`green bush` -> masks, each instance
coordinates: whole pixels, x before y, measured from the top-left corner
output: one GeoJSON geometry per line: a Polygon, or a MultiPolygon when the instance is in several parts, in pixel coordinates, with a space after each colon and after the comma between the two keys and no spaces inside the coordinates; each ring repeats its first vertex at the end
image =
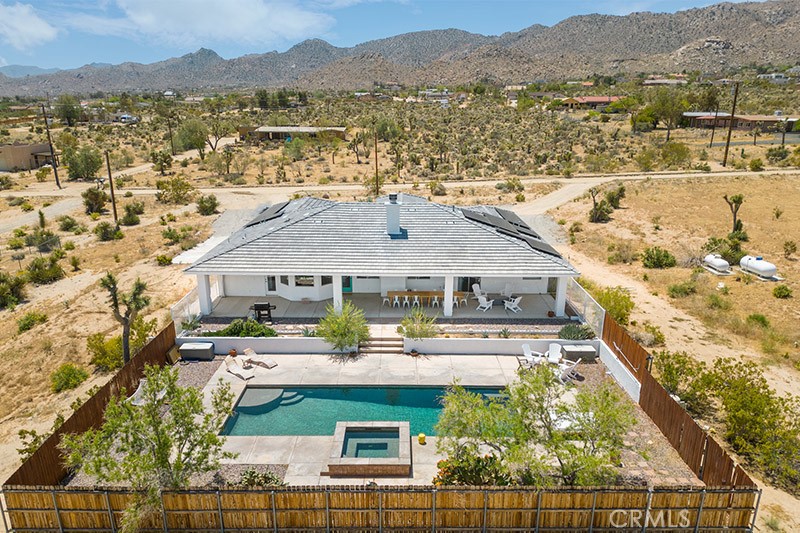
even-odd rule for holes
{"type": "MultiPolygon", "coordinates": [[[[118,335],[107,338],[101,333],[91,334],[87,339],[87,350],[91,357],[90,363],[96,367],[98,371],[105,372],[117,369],[123,366],[122,336],[118,335]]],[[[148,338],[156,332],[157,319],[147,321],[139,314],[131,325],[130,344],[130,351],[132,355],[136,353],[148,342],[148,338]]]]}
{"type": "Polygon", "coordinates": [[[65,277],[65,273],[63,269],[59,264],[57,258],[52,255],[47,257],[39,257],[32,260],[26,268],[28,280],[37,285],[49,284],[59,280],[65,277]]]}
{"type": "Polygon", "coordinates": [[[789,299],[792,295],[792,289],[788,286],[784,284],[780,284],[775,286],[772,292],[774,297],[780,299],[789,299]]]}
{"type": "Polygon", "coordinates": [[[24,275],[20,275],[16,276],[0,270],[0,309],[12,308],[25,298],[25,289],[26,279],[24,275]]]}
{"type": "Polygon", "coordinates": [[[723,310],[727,310],[731,309],[732,305],[730,301],[718,294],[713,293],[708,295],[707,300],[707,305],[710,309],[723,310]]]}
{"type": "Polygon", "coordinates": [[[51,231],[36,227],[33,232],[25,236],[25,244],[30,247],[35,247],[39,252],[48,253],[52,251],[60,246],[60,238],[51,231]]]}
{"type": "Polygon", "coordinates": [[[585,324],[580,324],[570,323],[563,326],[558,333],[558,338],[568,340],[586,340],[595,338],[595,333],[589,325],[585,324]]]}
{"type": "Polygon", "coordinates": [[[257,487],[280,486],[286,485],[282,477],[268,470],[260,471],[252,467],[245,470],[242,474],[238,482],[233,483],[231,482],[226,484],[237,487],[257,487]]]}
{"type": "Polygon", "coordinates": [[[103,190],[93,187],[83,192],[82,195],[86,214],[90,214],[95,213],[100,214],[103,212],[105,205],[109,200],[108,196],[103,190]]]}
{"type": "Polygon", "coordinates": [[[670,252],[657,246],[646,248],[642,254],[642,263],[645,268],[656,269],[662,269],[674,267],[676,264],[676,259],[670,252]]]}
{"type": "Polygon", "coordinates": [[[696,283],[690,280],[687,281],[671,285],[668,286],[667,291],[669,296],[673,298],[683,298],[696,293],[696,283]]]}
{"type": "Polygon", "coordinates": [[[124,206],[125,215],[120,220],[120,224],[126,226],[132,226],[140,224],[140,219],[139,215],[144,213],[144,206],[143,202],[134,202],[124,206]]]}
{"type": "Polygon", "coordinates": [[[75,250],[76,247],[73,241],[66,241],[63,245],[62,249],[65,251],[70,251],[75,250]]]}
{"type": "Polygon", "coordinates": [[[57,221],[59,225],[59,230],[67,232],[70,232],[77,228],[79,224],[74,218],[70,216],[65,215],[58,218],[57,221]]]}
{"type": "Polygon", "coordinates": [[[108,222],[101,222],[95,227],[94,232],[97,236],[99,240],[104,242],[109,241],[122,239],[124,235],[123,234],[119,227],[115,226],[108,222]]]}
{"type": "Polygon", "coordinates": [[[434,485],[504,486],[512,484],[512,479],[502,464],[501,460],[492,454],[476,455],[464,453],[460,455],[441,460],[437,464],[438,472],[433,481],[434,485]]]}
{"type": "Polygon", "coordinates": [[[767,150],[767,158],[770,162],[774,164],[786,159],[789,157],[790,153],[788,149],[782,146],[778,147],[772,147],[767,150]]]}
{"type": "Polygon", "coordinates": [[[430,316],[418,307],[414,307],[409,314],[405,315],[397,329],[397,332],[405,337],[417,340],[425,338],[435,337],[439,331],[436,325],[436,316],[430,316]]]}
{"type": "Polygon", "coordinates": [[[235,319],[226,328],[213,332],[204,332],[201,336],[208,337],[273,337],[277,336],[277,332],[271,327],[264,325],[253,319],[235,319]]]}
{"type": "Polygon", "coordinates": [[[7,244],[10,250],[17,250],[21,249],[25,247],[25,239],[20,237],[13,237],[9,239],[7,244]]]}
{"type": "Polygon", "coordinates": [[[317,328],[317,335],[325,339],[336,350],[357,349],[359,345],[369,340],[369,326],[362,310],[358,308],[348,300],[344,302],[341,312],[337,312],[332,305],[328,305],[326,316],[321,319],[317,328]]]}
{"type": "Polygon", "coordinates": [[[197,201],[197,210],[200,215],[207,216],[217,213],[217,209],[219,205],[219,201],[214,194],[209,194],[200,196],[197,201]]]}
{"type": "Polygon", "coordinates": [[[60,366],[50,375],[51,383],[51,388],[53,392],[59,392],[76,388],[84,381],[88,378],[88,373],[84,370],[71,363],[65,363],[60,366]]]}
{"type": "Polygon", "coordinates": [[[762,314],[755,313],[749,315],[746,319],[748,323],[754,324],[764,329],[769,328],[770,324],[769,320],[766,316],[762,314]]]}
{"type": "Polygon", "coordinates": [[[606,311],[613,319],[621,325],[628,325],[630,315],[635,305],[632,299],[626,290],[621,287],[609,287],[593,292],[592,295],[595,299],[606,311]]]}
{"type": "Polygon", "coordinates": [[[48,318],[47,314],[34,311],[33,311],[27,313],[18,320],[18,333],[22,333],[31,329],[36,325],[45,323],[48,318]]]}
{"type": "Polygon", "coordinates": [[[172,264],[172,259],[174,259],[170,256],[161,254],[156,257],[156,261],[159,266],[167,266],[172,264]]]}
{"type": "Polygon", "coordinates": [[[157,180],[156,185],[157,189],[156,198],[160,203],[175,204],[179,204],[184,205],[189,203],[194,195],[195,191],[194,187],[184,178],[180,176],[176,176],[163,180],[157,180]]]}
{"type": "Polygon", "coordinates": [[[679,396],[681,400],[685,402],[688,411],[697,416],[702,416],[708,414],[712,407],[712,393],[711,384],[714,378],[708,371],[705,364],[695,359],[685,352],[675,352],[663,351],[653,353],[653,365],[654,373],[658,380],[669,393],[679,396]]]}
{"type": "Polygon", "coordinates": [[[754,172],[764,171],[764,165],[763,161],[759,158],[753,158],[749,163],[749,169],[754,172]]]}

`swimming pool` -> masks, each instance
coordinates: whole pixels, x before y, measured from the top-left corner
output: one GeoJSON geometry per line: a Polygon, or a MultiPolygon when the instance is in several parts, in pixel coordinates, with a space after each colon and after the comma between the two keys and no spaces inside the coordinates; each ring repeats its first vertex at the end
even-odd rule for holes
{"type": "MultiPolygon", "coordinates": [[[[231,436],[334,435],[337,421],[409,421],[411,435],[422,433],[432,435],[442,407],[440,400],[446,388],[440,387],[305,387],[299,388],[247,387],[234,408],[234,415],[229,418],[221,434],[231,436]]],[[[469,388],[470,391],[488,395],[497,395],[500,388],[469,388]]]]}

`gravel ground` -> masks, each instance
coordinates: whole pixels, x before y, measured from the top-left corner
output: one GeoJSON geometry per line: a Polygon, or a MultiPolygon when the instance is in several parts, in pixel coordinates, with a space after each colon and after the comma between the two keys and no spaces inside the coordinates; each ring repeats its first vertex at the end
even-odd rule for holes
{"type": "Polygon", "coordinates": [[[181,387],[194,387],[202,390],[222,363],[224,358],[223,356],[216,356],[214,360],[210,361],[181,361],[176,364],[179,373],[177,385],[181,387]]]}

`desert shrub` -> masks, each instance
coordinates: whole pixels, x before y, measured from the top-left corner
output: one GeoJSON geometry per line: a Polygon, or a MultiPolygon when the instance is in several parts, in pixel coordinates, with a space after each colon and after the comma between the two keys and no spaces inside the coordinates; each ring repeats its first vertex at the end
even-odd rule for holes
{"type": "Polygon", "coordinates": [[[724,310],[730,310],[732,306],[731,302],[720,295],[715,293],[707,295],[706,302],[707,306],[711,309],[726,311],[724,310]]]}
{"type": "Polygon", "coordinates": [[[714,253],[718,254],[730,264],[735,265],[739,264],[740,259],[748,253],[742,249],[740,240],[727,238],[723,239],[711,236],[703,247],[704,253],[714,253]]]}
{"type": "Polygon", "coordinates": [[[405,337],[416,340],[433,337],[438,333],[438,328],[436,325],[436,316],[428,316],[420,307],[415,307],[409,314],[405,315],[397,329],[397,332],[405,337]]]}
{"type": "Polygon", "coordinates": [[[202,195],[198,198],[197,203],[197,209],[198,213],[204,216],[208,216],[217,213],[217,209],[219,205],[219,201],[214,194],[209,194],[207,195],[202,195]]]}
{"type": "Polygon", "coordinates": [[[141,209],[143,212],[143,206],[140,202],[136,202],[132,204],[126,204],[124,208],[125,212],[123,216],[120,220],[120,224],[126,226],[132,226],[140,224],[139,210],[139,206],[135,204],[141,204],[141,209]]]}
{"type": "Polygon", "coordinates": [[[26,279],[24,275],[13,275],[0,270],[0,309],[12,308],[25,298],[25,289],[26,279]]]}
{"type": "Polygon", "coordinates": [[[766,154],[767,160],[774,164],[784,160],[788,158],[790,154],[789,150],[782,146],[778,147],[773,147],[768,149],[766,154]]]}
{"type": "Polygon", "coordinates": [[[51,388],[53,392],[59,392],[76,388],[89,377],[86,371],[71,363],[65,363],[58,367],[50,376],[51,384],[51,388]]]}
{"type": "Polygon", "coordinates": [[[604,200],[602,200],[599,202],[590,209],[589,217],[589,221],[593,223],[604,223],[610,221],[611,217],[610,216],[614,209],[604,200]]]}
{"type": "Polygon", "coordinates": [[[748,323],[753,324],[765,329],[769,328],[770,324],[769,320],[764,314],[754,313],[749,315],[746,319],[748,323]]]}
{"type": "Polygon", "coordinates": [[[162,180],[157,180],[156,185],[157,190],[156,199],[161,203],[185,205],[189,203],[194,195],[195,191],[194,187],[184,178],[180,176],[176,176],[162,180]]]}
{"type": "Polygon", "coordinates": [[[34,311],[31,311],[27,313],[17,321],[18,325],[18,333],[22,333],[27,331],[39,324],[42,324],[46,322],[48,318],[47,314],[34,311]]]}
{"type": "Polygon", "coordinates": [[[695,359],[685,352],[675,352],[663,351],[654,353],[653,364],[654,373],[657,379],[669,393],[677,395],[686,405],[687,410],[694,415],[701,416],[709,413],[712,407],[711,384],[714,378],[709,372],[705,364],[695,359]]]}
{"type": "Polygon", "coordinates": [[[638,255],[630,242],[620,242],[610,245],[608,249],[610,253],[607,259],[609,264],[616,264],[620,263],[629,264],[636,260],[638,255]]]}
{"type": "Polygon", "coordinates": [[[433,481],[434,485],[506,486],[511,484],[512,479],[499,458],[493,455],[475,455],[465,453],[441,460],[437,464],[438,472],[433,481]]]}
{"type": "Polygon", "coordinates": [[[788,286],[784,284],[780,284],[775,286],[772,292],[773,296],[779,299],[789,299],[792,295],[792,289],[788,286]]]}
{"type": "Polygon", "coordinates": [[[586,340],[595,338],[595,333],[589,325],[585,324],[578,324],[570,323],[563,326],[558,333],[558,338],[568,340],[586,340]]]}
{"type": "Polygon", "coordinates": [[[665,337],[662,331],[657,325],[647,322],[642,325],[642,330],[633,331],[632,335],[635,340],[644,346],[648,347],[661,346],[665,345],[665,337]]]}
{"type": "Polygon", "coordinates": [[[156,257],[156,263],[160,266],[167,266],[172,264],[172,257],[170,256],[161,254],[156,257]]]}
{"type": "Polygon", "coordinates": [[[51,231],[38,227],[33,230],[33,232],[25,236],[25,243],[27,246],[34,247],[40,252],[47,253],[52,251],[60,246],[60,238],[51,231]]]}
{"type": "Polygon", "coordinates": [[[673,284],[668,286],[667,291],[668,295],[673,298],[682,298],[697,293],[696,285],[694,281],[689,280],[684,282],[673,284]]]}
{"type": "Polygon", "coordinates": [[[107,193],[103,190],[93,187],[83,192],[81,196],[82,196],[86,214],[98,213],[99,214],[103,212],[105,205],[109,200],[107,193]]]}
{"type": "Polygon", "coordinates": [[[124,235],[123,234],[119,227],[115,226],[108,222],[101,222],[95,227],[94,232],[100,241],[109,241],[122,239],[124,235]]]}
{"type": "Polygon", "coordinates": [[[321,319],[317,328],[317,335],[323,338],[337,350],[341,351],[346,349],[357,348],[361,344],[368,341],[370,337],[368,324],[363,311],[349,301],[345,301],[340,312],[336,311],[332,305],[328,306],[326,316],[321,319]]]}
{"type": "Polygon", "coordinates": [[[34,258],[28,265],[26,269],[27,273],[27,277],[30,282],[38,285],[49,284],[59,280],[65,277],[65,273],[63,269],[59,264],[57,258],[52,256],[34,258]]]}
{"type": "Polygon", "coordinates": [[[606,192],[605,197],[606,202],[614,209],[619,209],[621,204],[621,200],[625,197],[626,189],[624,185],[620,185],[613,189],[606,192]]]}
{"type": "Polygon", "coordinates": [[[591,293],[595,299],[615,321],[622,325],[628,325],[630,315],[635,305],[632,299],[626,290],[622,287],[607,287],[591,293]]]}
{"type": "Polygon", "coordinates": [[[271,327],[264,325],[253,319],[235,319],[226,328],[213,332],[204,332],[201,336],[208,337],[273,337],[277,336],[277,332],[271,327]]]}
{"type": "Polygon", "coordinates": [[[665,167],[687,167],[691,162],[691,151],[688,146],[680,142],[671,141],[664,144],[661,149],[661,158],[662,162],[665,167]]]}
{"type": "Polygon", "coordinates": [[[69,262],[73,269],[73,271],[77,271],[80,270],[80,266],[81,260],[78,256],[71,256],[69,262]]]}
{"type": "Polygon", "coordinates": [[[257,487],[280,486],[286,485],[285,484],[282,477],[269,470],[258,470],[251,467],[244,471],[237,482],[230,482],[226,484],[237,487],[257,487]]]}
{"type": "Polygon", "coordinates": [[[515,193],[520,192],[524,192],[524,187],[519,178],[510,178],[505,181],[496,184],[495,188],[504,192],[511,192],[515,193]]]}
{"type": "Polygon", "coordinates": [[[764,171],[764,165],[763,161],[759,158],[755,158],[749,161],[749,169],[754,172],[764,171]]]}
{"type": "Polygon", "coordinates": [[[14,250],[18,250],[24,248],[26,244],[25,243],[25,238],[15,237],[10,238],[7,243],[9,249],[14,250]]]}
{"type": "Polygon", "coordinates": [[[668,251],[655,245],[654,247],[646,248],[642,254],[642,263],[645,268],[656,269],[662,269],[674,267],[677,263],[675,257],[668,251]]]}
{"type": "MultiPolygon", "coordinates": [[[[91,357],[90,363],[96,367],[98,371],[105,372],[121,368],[123,364],[123,351],[121,334],[106,338],[102,332],[87,336],[87,350],[91,357]]],[[[154,334],[157,326],[157,320],[153,319],[149,321],[145,320],[143,316],[138,315],[131,324],[130,343],[130,351],[132,355],[136,353],[147,343],[150,336],[154,334]]]]}
{"type": "Polygon", "coordinates": [[[70,232],[76,229],[79,225],[77,221],[71,216],[64,215],[56,219],[58,223],[60,231],[70,232]]]}
{"type": "Polygon", "coordinates": [[[790,240],[783,243],[783,249],[784,257],[788,259],[797,252],[797,242],[790,240]]]}
{"type": "Polygon", "coordinates": [[[0,175],[0,190],[5,190],[9,189],[13,187],[14,183],[10,176],[4,175],[0,175]]]}

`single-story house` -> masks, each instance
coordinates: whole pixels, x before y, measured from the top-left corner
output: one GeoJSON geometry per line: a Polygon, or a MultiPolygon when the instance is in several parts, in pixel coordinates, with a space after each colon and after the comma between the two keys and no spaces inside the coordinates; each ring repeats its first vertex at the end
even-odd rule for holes
{"type": "MultiPolygon", "coordinates": [[[[52,159],[50,150],[50,146],[46,143],[37,143],[35,144],[8,144],[0,145],[0,171],[10,171],[29,170],[38,168],[45,164],[52,164],[52,159]]],[[[60,152],[56,151],[55,155],[57,163],[60,152]]]]}
{"type": "Polygon", "coordinates": [[[240,140],[260,141],[279,140],[285,140],[299,136],[304,137],[315,137],[322,133],[326,133],[342,139],[346,139],[346,127],[321,127],[299,126],[262,126],[260,127],[239,127],[238,130],[240,140]]]}
{"type": "MultiPolygon", "coordinates": [[[[734,118],[733,129],[747,131],[751,131],[757,128],[763,131],[771,131],[775,132],[786,131],[792,131],[800,118],[780,115],[736,115],[734,118]]],[[[706,116],[701,116],[694,119],[696,127],[711,128],[716,121],[716,128],[728,128],[730,123],[731,118],[730,114],[725,116],[721,113],[716,117],[712,113],[706,116]]]]}
{"type": "Polygon", "coordinates": [[[765,80],[773,84],[787,84],[791,78],[787,76],[783,73],[771,73],[767,74],[761,74],[756,77],[761,80],[765,80]]]}
{"type": "Polygon", "coordinates": [[[424,291],[431,299],[435,294],[440,301],[439,311],[446,317],[453,316],[456,292],[471,292],[473,284],[479,283],[482,290],[496,294],[506,291],[546,302],[547,310],[559,317],[564,317],[568,278],[579,276],[575,268],[512,211],[490,206],[461,207],[438,204],[413,195],[391,195],[370,202],[339,202],[309,197],[277,204],[265,209],[247,224],[193,263],[184,272],[196,276],[200,310],[203,315],[210,315],[215,305],[211,288],[213,282],[218,300],[230,297],[274,297],[290,302],[331,302],[336,309],[342,308],[344,295],[375,296],[369,300],[380,309],[382,299],[404,291],[424,291]]]}
{"type": "Polygon", "coordinates": [[[704,119],[707,117],[711,117],[716,116],[720,118],[730,116],[730,114],[725,112],[705,111],[689,111],[682,114],[684,123],[686,127],[697,128],[711,127],[711,124],[699,119],[704,119]]]}
{"type": "Polygon", "coordinates": [[[621,99],[623,97],[617,96],[580,96],[576,97],[571,97],[561,100],[561,104],[570,109],[591,109],[596,110],[605,108],[612,103],[621,99]]]}

